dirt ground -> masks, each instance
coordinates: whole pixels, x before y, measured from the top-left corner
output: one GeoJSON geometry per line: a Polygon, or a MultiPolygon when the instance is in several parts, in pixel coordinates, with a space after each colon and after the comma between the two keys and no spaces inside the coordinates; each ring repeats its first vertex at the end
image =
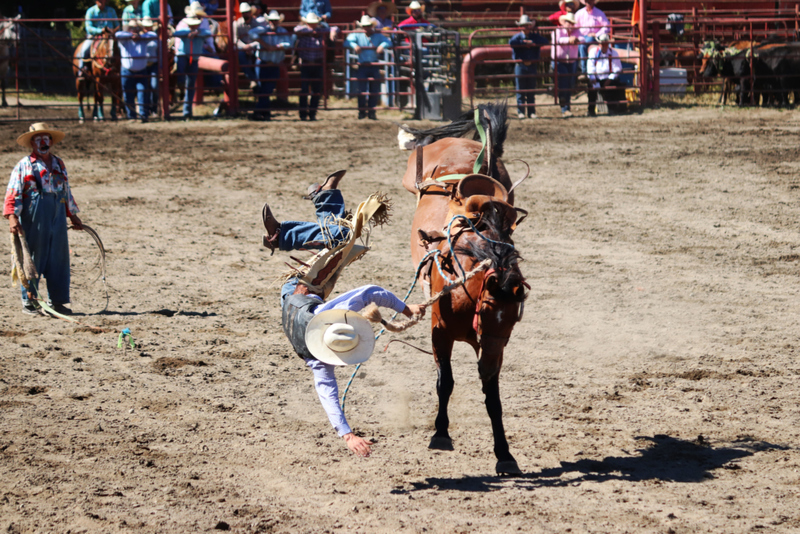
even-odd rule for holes
{"type": "MultiPolygon", "coordinates": [[[[797,532],[800,528],[800,372],[798,335],[800,264],[800,113],[787,111],[692,108],[650,111],[629,117],[511,122],[504,160],[515,177],[530,163],[533,176],[517,190],[517,204],[532,213],[515,235],[531,290],[524,315],[507,348],[501,383],[508,440],[525,476],[496,478],[490,428],[472,352],[463,344],[454,353],[456,386],[450,410],[455,452],[428,450],[436,408],[434,363],[429,356],[396,344],[364,364],[348,394],[347,414],[357,433],[376,440],[371,459],[354,458],[331,428],[314,393],[311,374],[293,353],[281,330],[276,279],[290,257],[261,248],[260,205],[268,199],[279,219],[307,219],[313,210],[301,197],[308,185],[335,169],[348,168],[341,190],[352,204],[381,189],[394,199],[394,222],[374,232],[374,250],[345,273],[337,290],[376,282],[404,295],[414,276],[407,245],[414,198],[399,186],[409,153],[398,151],[391,121],[355,121],[352,113],[327,112],[318,123],[302,123],[287,114],[268,124],[232,121],[84,125],[60,123],[69,135],[56,152],[65,159],[83,220],[99,232],[108,250],[109,309],[96,315],[102,285],[77,272],[73,294],[79,321],[106,328],[106,334],[55,319],[22,315],[18,292],[8,285],[9,261],[0,266],[6,286],[0,297],[0,532],[353,532],[653,532],[797,532]],[[116,347],[120,330],[130,329],[137,347],[116,347]]],[[[26,152],[13,142],[27,125],[5,123],[0,130],[0,167],[7,174],[26,152]]],[[[78,267],[92,254],[86,235],[70,233],[78,267]]],[[[397,337],[429,348],[428,326],[419,326],[397,337]]],[[[353,370],[339,373],[342,386],[353,370]]]]}

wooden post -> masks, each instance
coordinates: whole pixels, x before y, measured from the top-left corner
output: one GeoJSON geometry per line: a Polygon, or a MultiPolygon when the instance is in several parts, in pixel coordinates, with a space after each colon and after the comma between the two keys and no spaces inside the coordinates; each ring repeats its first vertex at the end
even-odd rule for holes
{"type": "Polygon", "coordinates": [[[640,44],[640,96],[642,105],[647,105],[650,103],[649,92],[649,81],[648,48],[648,40],[647,36],[648,32],[647,17],[647,0],[640,0],[639,5],[640,13],[639,22],[640,44]]]}
{"type": "Polygon", "coordinates": [[[161,80],[160,91],[162,103],[162,119],[169,120],[170,104],[169,83],[170,67],[169,63],[168,32],[169,17],[168,14],[168,4],[167,0],[160,0],[160,23],[159,34],[161,46],[160,49],[160,60],[161,80]]]}
{"type": "Polygon", "coordinates": [[[234,26],[235,20],[235,0],[226,0],[226,21],[228,28],[229,39],[228,42],[228,58],[229,68],[227,78],[228,114],[234,116],[238,114],[238,95],[239,73],[238,52],[236,43],[237,39],[234,26]]]}
{"type": "Polygon", "coordinates": [[[660,39],[659,30],[660,30],[658,22],[652,22],[653,56],[653,90],[651,98],[655,105],[660,105],[660,100],[660,39]]]}

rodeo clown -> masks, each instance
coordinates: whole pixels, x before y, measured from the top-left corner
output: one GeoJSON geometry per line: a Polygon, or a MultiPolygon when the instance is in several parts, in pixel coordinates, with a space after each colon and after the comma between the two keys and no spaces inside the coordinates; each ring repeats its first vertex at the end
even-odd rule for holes
{"type": "Polygon", "coordinates": [[[407,305],[390,291],[374,285],[363,286],[326,301],[344,267],[368,251],[369,222],[381,224],[388,220],[388,202],[381,194],[375,194],[359,205],[352,218],[346,218],[344,201],[338,185],[346,171],[342,170],[330,175],[322,185],[314,184],[309,189],[307,198],[314,202],[317,222],[286,221],[281,223],[276,220],[267,203],[262,210],[262,219],[267,232],[262,243],[271,250],[291,251],[301,249],[320,250],[304,271],[297,271],[288,277],[281,290],[282,324],[285,333],[295,351],[312,371],[316,390],[322,405],[332,425],[353,453],[363,457],[369,456],[371,443],[353,433],[339,404],[338,387],[334,371],[335,366],[352,365],[364,362],[370,357],[374,347],[375,337],[369,321],[380,322],[393,331],[400,331],[417,322],[425,313],[425,305],[407,305]],[[412,319],[401,326],[382,320],[376,306],[387,307],[412,319]],[[367,245],[355,243],[364,233],[367,245]],[[363,314],[356,313],[369,307],[363,314]]]}
{"type": "MultiPolygon", "coordinates": [[[[65,133],[55,129],[44,123],[36,123],[16,140],[18,144],[32,150],[31,154],[20,160],[12,172],[4,201],[3,216],[8,219],[11,233],[25,238],[37,273],[46,277],[49,302],[53,310],[62,314],[71,314],[71,310],[65,306],[70,300],[70,262],[67,232],[67,217],[72,223],[74,229],[81,230],[83,226],[78,214],[78,209],[71,192],[64,162],[50,151],[53,146],[64,139],[65,133]]],[[[40,314],[40,305],[30,298],[26,290],[22,287],[23,313],[35,315],[40,314]]],[[[31,280],[35,293],[39,280],[31,280]]]]}

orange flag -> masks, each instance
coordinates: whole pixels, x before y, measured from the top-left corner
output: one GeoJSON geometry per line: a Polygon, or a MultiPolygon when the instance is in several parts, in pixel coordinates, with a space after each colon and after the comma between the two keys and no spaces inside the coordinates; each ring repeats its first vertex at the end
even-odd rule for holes
{"type": "Polygon", "coordinates": [[[639,0],[634,0],[633,9],[631,17],[631,25],[638,25],[640,19],[640,15],[639,0]]]}

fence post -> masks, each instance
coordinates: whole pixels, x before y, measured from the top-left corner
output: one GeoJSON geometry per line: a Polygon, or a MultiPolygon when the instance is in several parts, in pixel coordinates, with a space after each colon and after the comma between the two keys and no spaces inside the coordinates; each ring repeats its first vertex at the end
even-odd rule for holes
{"type": "Polygon", "coordinates": [[[239,73],[238,52],[236,43],[237,39],[234,26],[235,20],[235,0],[226,0],[226,21],[229,35],[228,42],[228,59],[229,65],[227,90],[228,98],[228,114],[235,117],[238,113],[238,93],[239,73]]]}
{"type": "Polygon", "coordinates": [[[169,21],[168,12],[168,4],[167,0],[160,0],[160,44],[161,42],[160,56],[161,75],[162,81],[160,86],[162,105],[162,116],[164,120],[168,120],[170,112],[170,104],[169,81],[170,70],[169,59],[168,26],[169,21]]]}
{"type": "Polygon", "coordinates": [[[17,32],[16,34],[15,51],[15,61],[14,65],[15,73],[15,84],[17,104],[16,105],[16,119],[21,121],[20,87],[19,82],[20,78],[19,71],[19,56],[22,34],[22,27],[19,23],[15,23],[17,32]]]}
{"type": "Polygon", "coordinates": [[[649,105],[649,75],[647,47],[648,43],[647,34],[648,29],[647,18],[647,0],[640,0],[639,5],[640,11],[639,15],[640,57],[640,70],[639,74],[640,82],[640,98],[643,106],[649,105]]]}
{"type": "Polygon", "coordinates": [[[658,22],[653,22],[652,25],[653,47],[653,87],[652,100],[655,105],[660,105],[660,100],[660,37],[659,32],[660,30],[658,22]]]}

